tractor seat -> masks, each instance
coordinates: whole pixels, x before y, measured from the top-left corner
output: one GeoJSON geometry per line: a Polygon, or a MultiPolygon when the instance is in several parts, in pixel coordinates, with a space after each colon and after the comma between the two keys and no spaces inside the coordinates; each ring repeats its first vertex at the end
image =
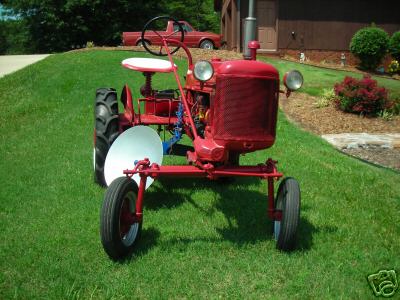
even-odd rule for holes
{"type": "MultiPolygon", "coordinates": [[[[150,58],[129,58],[122,61],[122,65],[126,68],[142,72],[157,72],[168,73],[173,71],[173,68],[170,61],[160,59],[150,58]]],[[[174,67],[177,68],[177,67],[174,63],[174,67]]]]}

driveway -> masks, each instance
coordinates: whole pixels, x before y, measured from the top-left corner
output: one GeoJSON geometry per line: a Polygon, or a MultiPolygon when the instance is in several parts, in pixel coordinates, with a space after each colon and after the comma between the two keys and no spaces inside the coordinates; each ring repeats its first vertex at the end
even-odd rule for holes
{"type": "Polygon", "coordinates": [[[0,56],[0,78],[7,74],[9,74],[23,68],[28,65],[35,63],[40,60],[44,59],[46,57],[50,55],[48,54],[41,54],[37,55],[10,55],[0,56]]]}

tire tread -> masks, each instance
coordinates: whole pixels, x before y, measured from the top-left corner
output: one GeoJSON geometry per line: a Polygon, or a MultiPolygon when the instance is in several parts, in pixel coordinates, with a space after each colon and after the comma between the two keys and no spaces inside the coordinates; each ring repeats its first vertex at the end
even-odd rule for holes
{"type": "Polygon", "coordinates": [[[283,251],[291,251],[295,249],[296,243],[297,231],[299,223],[300,217],[300,208],[301,198],[299,184],[294,178],[289,177],[284,179],[280,185],[278,190],[278,194],[283,192],[284,194],[282,198],[283,204],[282,218],[281,223],[279,236],[277,242],[277,248],[283,251]]]}
{"type": "Polygon", "coordinates": [[[106,186],[106,182],[104,176],[104,163],[109,149],[119,134],[119,120],[117,96],[115,89],[111,88],[100,88],[96,90],[95,107],[95,150],[95,162],[94,178],[95,182],[102,186],[106,186]]]}
{"type": "Polygon", "coordinates": [[[112,182],[106,191],[101,211],[100,222],[100,232],[102,245],[105,251],[112,260],[119,260],[127,256],[132,250],[140,236],[142,224],[140,223],[135,241],[128,247],[122,244],[119,234],[119,224],[120,208],[124,199],[124,195],[131,190],[137,195],[138,189],[136,184],[132,179],[125,177],[119,177],[112,182]]]}

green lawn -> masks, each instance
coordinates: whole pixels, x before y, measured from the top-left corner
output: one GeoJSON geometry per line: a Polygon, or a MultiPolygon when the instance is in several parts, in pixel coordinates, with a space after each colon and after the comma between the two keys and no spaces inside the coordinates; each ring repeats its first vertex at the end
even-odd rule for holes
{"type": "MultiPolygon", "coordinates": [[[[292,62],[271,58],[259,57],[259,58],[272,64],[283,74],[289,70],[296,69],[303,73],[304,79],[304,85],[301,91],[314,96],[321,96],[323,89],[332,89],[336,83],[341,82],[345,76],[349,76],[357,78],[362,78],[362,74],[346,71],[335,70],[315,67],[308,65],[292,62]]],[[[377,80],[379,85],[386,87],[389,91],[389,97],[393,99],[400,99],[400,81],[392,79],[375,76],[371,76],[377,80]]]]}
{"type": "MultiPolygon", "coordinates": [[[[105,190],[95,185],[92,176],[93,104],[96,87],[113,86],[120,90],[125,82],[129,83],[136,95],[144,79],[143,75],[121,68],[120,61],[137,53],[118,51],[89,51],[54,55],[0,80],[0,180],[0,298],[46,299],[159,298],[235,298],[326,299],[331,298],[374,299],[365,277],[381,269],[395,269],[400,276],[400,174],[360,162],[338,152],[318,137],[296,128],[280,112],[276,145],[270,149],[241,157],[241,164],[257,164],[271,157],[279,160],[279,167],[286,175],[298,178],[302,191],[302,209],[298,250],[290,254],[278,252],[267,230],[269,224],[266,215],[266,184],[258,179],[240,178],[230,185],[223,185],[199,179],[165,179],[158,181],[146,192],[143,233],[136,255],[121,263],[111,262],[103,251],[99,236],[99,213],[105,190]]],[[[155,86],[161,88],[174,87],[173,75],[156,75],[155,86]]],[[[182,157],[166,157],[163,164],[185,163],[182,157]]],[[[302,66],[306,79],[314,75],[311,67],[302,66]]],[[[177,61],[183,75],[185,62],[177,61]]]]}

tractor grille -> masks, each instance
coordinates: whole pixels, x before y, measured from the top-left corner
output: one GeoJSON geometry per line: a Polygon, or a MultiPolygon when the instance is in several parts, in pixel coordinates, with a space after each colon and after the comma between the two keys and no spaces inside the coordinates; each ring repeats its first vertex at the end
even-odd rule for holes
{"type": "Polygon", "coordinates": [[[227,76],[221,75],[217,77],[216,86],[216,94],[213,103],[213,116],[212,121],[214,138],[226,140],[261,141],[267,140],[275,137],[276,120],[278,99],[278,84],[277,80],[255,77],[251,77],[227,76]]]}

